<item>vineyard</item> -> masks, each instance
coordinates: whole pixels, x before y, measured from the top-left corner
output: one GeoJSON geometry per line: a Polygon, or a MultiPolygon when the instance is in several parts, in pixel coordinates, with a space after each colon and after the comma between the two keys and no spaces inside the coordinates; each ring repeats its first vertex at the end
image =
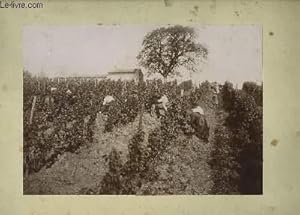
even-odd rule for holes
{"type": "Polygon", "coordinates": [[[195,86],[188,83],[179,84],[175,81],[164,83],[158,79],[142,83],[89,79],[67,78],[63,80],[33,77],[28,73],[24,73],[23,109],[24,149],[23,155],[24,171],[24,194],[129,194],[138,195],[183,194],[256,194],[262,192],[262,86],[249,82],[245,82],[242,89],[236,89],[228,82],[220,86],[220,92],[216,93],[214,85],[207,81],[195,86]],[[206,141],[200,137],[190,124],[186,111],[198,105],[204,109],[209,129],[209,137],[206,141]],[[163,94],[169,98],[168,110],[165,116],[161,118],[150,114],[154,96],[163,94]],[[107,109],[103,104],[103,99],[108,95],[114,96],[115,102],[107,109]]]}

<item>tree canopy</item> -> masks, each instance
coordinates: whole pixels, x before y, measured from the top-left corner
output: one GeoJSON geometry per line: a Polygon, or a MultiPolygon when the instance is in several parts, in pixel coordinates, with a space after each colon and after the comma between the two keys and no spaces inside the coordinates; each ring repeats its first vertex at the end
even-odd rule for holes
{"type": "Polygon", "coordinates": [[[166,27],[162,27],[154,30],[146,35],[143,41],[142,45],[142,49],[137,57],[140,65],[147,69],[149,74],[153,74],[158,73],[165,78],[171,75],[179,74],[179,72],[175,70],[180,67],[184,67],[191,71],[197,71],[197,64],[202,60],[207,58],[208,50],[202,45],[196,42],[196,34],[194,28],[175,25],[177,26],[166,27]]]}

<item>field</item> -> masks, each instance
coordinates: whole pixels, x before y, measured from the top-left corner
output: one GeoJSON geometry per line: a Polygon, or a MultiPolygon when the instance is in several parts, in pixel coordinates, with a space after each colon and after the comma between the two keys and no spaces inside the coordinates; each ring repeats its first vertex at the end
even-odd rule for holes
{"type": "Polygon", "coordinates": [[[23,117],[24,133],[24,194],[129,194],[133,195],[212,194],[258,194],[262,192],[262,86],[254,83],[245,82],[242,89],[236,89],[228,82],[219,86],[220,92],[216,93],[214,84],[206,81],[195,87],[189,81],[182,84],[174,82],[148,81],[142,84],[131,82],[68,78],[64,80],[52,80],[48,78],[36,78],[24,72],[24,113],[23,117]],[[208,142],[196,136],[196,131],[191,127],[186,111],[199,104],[204,109],[209,128],[208,142]],[[168,110],[165,117],[159,118],[151,114],[152,97],[156,95],[166,94],[169,99],[168,110]],[[106,95],[113,95],[116,101],[107,112],[107,119],[103,114],[103,100],[106,95]],[[51,92],[51,88],[57,89],[51,92]],[[185,93],[181,94],[183,88],[185,93]]]}

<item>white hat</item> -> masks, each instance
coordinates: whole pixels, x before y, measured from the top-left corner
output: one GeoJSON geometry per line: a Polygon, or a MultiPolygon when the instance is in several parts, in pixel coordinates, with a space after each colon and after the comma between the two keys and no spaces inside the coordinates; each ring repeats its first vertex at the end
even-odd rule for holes
{"type": "Polygon", "coordinates": [[[204,113],[203,109],[199,106],[195,107],[197,108],[192,109],[193,112],[200,113],[202,115],[204,115],[204,113]]]}

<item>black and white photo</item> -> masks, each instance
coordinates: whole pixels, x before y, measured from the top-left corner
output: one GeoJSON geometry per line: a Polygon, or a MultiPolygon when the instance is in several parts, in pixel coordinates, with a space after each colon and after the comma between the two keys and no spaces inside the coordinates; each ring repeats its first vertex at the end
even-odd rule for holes
{"type": "Polygon", "coordinates": [[[84,26],[25,26],[22,33],[23,67],[23,191],[25,195],[170,195],[263,194],[263,119],[262,44],[262,28],[254,25],[208,26],[196,25],[192,26],[176,25],[152,26],[120,25],[88,25],[84,26]]]}

